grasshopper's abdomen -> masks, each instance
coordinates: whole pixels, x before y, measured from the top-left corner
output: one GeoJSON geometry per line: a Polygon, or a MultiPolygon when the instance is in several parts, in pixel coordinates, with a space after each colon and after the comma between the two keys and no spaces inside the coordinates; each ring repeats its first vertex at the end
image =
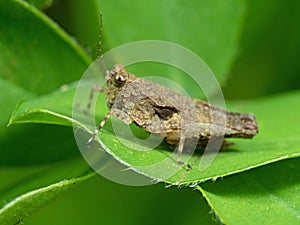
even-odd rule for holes
{"type": "Polygon", "coordinates": [[[227,112],[227,121],[226,126],[228,131],[227,131],[225,136],[228,137],[249,138],[251,138],[255,136],[258,132],[258,127],[257,123],[256,118],[253,114],[247,113],[239,113],[227,112]]]}
{"type": "Polygon", "coordinates": [[[250,113],[242,113],[230,112],[205,102],[199,100],[195,100],[198,111],[198,118],[201,125],[203,122],[203,127],[207,125],[208,129],[205,129],[208,136],[217,135],[221,135],[225,137],[250,138],[254,137],[258,132],[258,127],[256,119],[254,115],[250,113]]]}

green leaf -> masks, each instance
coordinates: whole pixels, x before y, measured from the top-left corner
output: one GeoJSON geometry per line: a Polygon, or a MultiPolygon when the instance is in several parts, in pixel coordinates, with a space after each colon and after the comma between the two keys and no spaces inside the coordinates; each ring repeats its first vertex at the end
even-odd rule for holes
{"type": "Polygon", "coordinates": [[[5,206],[0,210],[0,220],[1,224],[7,224],[7,225],[11,224],[13,225],[23,220],[19,219],[27,215],[28,215],[55,197],[60,193],[68,189],[73,186],[79,182],[87,179],[89,177],[84,177],[82,178],[75,178],[68,180],[64,180],[54,184],[52,184],[46,187],[40,188],[22,195],[17,198],[5,206]]]}
{"type": "Polygon", "coordinates": [[[74,139],[73,133],[68,129],[56,126],[42,126],[37,124],[35,125],[24,125],[12,127],[6,127],[9,121],[9,117],[15,106],[20,100],[34,96],[32,93],[28,92],[8,81],[0,78],[0,88],[3,93],[0,97],[0,104],[4,107],[1,107],[0,130],[0,166],[6,166],[10,167],[18,165],[19,166],[40,164],[63,160],[67,158],[72,158],[77,153],[73,150],[77,148],[74,139]],[[53,140],[55,140],[55,151],[53,148],[53,140]]]}
{"type": "Polygon", "coordinates": [[[220,224],[212,221],[209,207],[205,200],[197,190],[193,191],[189,188],[180,188],[174,187],[168,188],[162,183],[145,187],[133,187],[121,185],[110,181],[100,176],[96,176],[80,185],[65,193],[59,198],[47,205],[24,221],[25,224],[35,225],[46,224],[70,224],[75,225],[90,224],[94,224],[101,219],[101,224],[107,224],[111,225],[115,224],[130,225],[134,225],[141,224],[145,225],[156,224],[159,217],[159,224],[203,224],[205,225],[220,224]],[[164,207],[165,204],[170,205],[177,205],[180,207],[164,207]],[[151,211],[155,212],[155,216],[147,216],[151,211]],[[128,207],[124,207],[120,202],[124,202],[128,207]],[[105,201],[105,205],[100,203],[105,201]],[[115,215],[118,211],[118,216],[115,215]]]}
{"type": "MultiPolygon", "coordinates": [[[[166,174],[164,170],[159,167],[153,168],[148,166],[162,161],[171,155],[170,147],[164,143],[160,145],[153,151],[137,151],[133,149],[137,147],[142,147],[140,144],[115,136],[111,127],[107,124],[99,135],[100,138],[99,143],[115,158],[132,169],[155,179],[161,179],[166,182],[174,184],[178,181],[183,184],[188,183],[201,182],[209,179],[213,179],[240,172],[284,159],[296,157],[300,156],[298,132],[300,132],[299,122],[297,122],[298,100],[300,96],[300,91],[296,92],[257,100],[240,102],[230,102],[231,108],[237,111],[253,112],[257,115],[260,132],[253,140],[234,140],[235,144],[227,150],[219,152],[217,156],[210,166],[205,171],[198,171],[199,165],[202,155],[196,152],[189,161],[193,169],[188,173],[183,169],[173,176],[162,179],[166,174]],[[293,123],[287,123],[285,118],[289,118],[293,123]],[[276,107],[276,113],[274,113],[274,107],[276,107]],[[285,108],[279,107],[284,104],[285,108]],[[274,121],[279,121],[275,124],[274,125],[274,121]],[[126,143],[127,147],[123,144],[126,143]]],[[[17,123],[32,122],[54,123],[57,119],[41,121],[41,118],[49,118],[47,114],[55,115],[58,114],[60,119],[63,118],[71,122],[71,111],[67,114],[59,114],[65,113],[70,109],[73,101],[72,97],[76,88],[71,86],[69,89],[60,94],[56,92],[49,95],[23,102],[15,111],[11,119],[11,124],[17,123]],[[47,115],[35,119],[34,115],[37,110],[47,115]],[[57,108],[54,102],[61,107],[57,108]],[[30,120],[26,119],[30,116],[30,120]]],[[[174,161],[170,160],[164,165],[170,169],[177,170],[176,155],[174,161]]],[[[91,133],[95,129],[85,124],[80,121],[76,121],[77,126],[80,126],[91,133]]],[[[134,127],[140,134],[144,132],[139,127],[134,127]]],[[[102,113],[102,119],[104,115],[103,109],[98,111],[102,113]]]]}
{"type": "Polygon", "coordinates": [[[18,165],[19,166],[40,164],[42,163],[58,161],[68,158],[72,158],[76,153],[75,149],[77,148],[74,142],[73,133],[68,129],[55,126],[27,125],[23,125],[16,127],[7,127],[11,113],[20,99],[25,99],[34,96],[33,94],[6,80],[0,79],[0,89],[4,94],[0,95],[0,103],[3,107],[1,108],[0,129],[0,166],[6,166],[10,167],[18,165]],[[55,151],[53,148],[53,140],[55,140],[55,151]],[[40,154],[42,150],[43,155],[40,154]],[[35,142],[35,145],[31,144],[35,142]]]}
{"type": "Polygon", "coordinates": [[[26,0],[28,3],[32,4],[36,7],[41,10],[43,10],[49,7],[53,4],[53,0],[26,0]]]}
{"type": "MultiPolygon", "coordinates": [[[[190,1],[178,0],[176,1],[162,0],[151,1],[145,2],[113,0],[106,4],[102,4],[99,0],[99,5],[103,14],[105,39],[103,43],[105,49],[112,48],[122,44],[140,40],[160,40],[173,42],[181,45],[191,50],[204,59],[216,75],[220,83],[224,83],[235,55],[245,12],[245,0],[231,0],[227,1],[217,0],[204,0],[200,1],[194,0],[190,1]]],[[[175,72],[167,69],[163,72],[174,80],[180,81],[179,71],[175,72]]],[[[148,74],[152,67],[139,70],[141,75],[148,74]]]]}
{"type": "Polygon", "coordinates": [[[300,220],[300,169],[300,159],[292,159],[265,166],[243,173],[227,177],[221,180],[214,182],[209,182],[202,184],[198,187],[203,194],[214,211],[225,224],[237,225],[242,224],[259,224],[263,225],[274,224],[299,224],[300,220]]]}
{"type": "Polygon", "coordinates": [[[0,173],[2,172],[11,175],[6,179],[2,179],[0,189],[1,202],[8,202],[0,210],[0,224],[12,225],[16,224],[40,207],[61,193],[86,180],[95,175],[95,173],[87,173],[88,168],[82,160],[69,160],[67,166],[65,162],[60,164],[27,168],[1,169],[0,173]],[[79,175],[84,172],[85,175],[79,175]],[[18,193],[24,193],[21,195],[18,193]]]}
{"type": "Polygon", "coordinates": [[[84,71],[88,66],[91,60],[78,45],[71,38],[46,16],[31,5],[23,1],[14,0],[8,1],[0,0],[0,87],[3,94],[0,97],[1,112],[0,125],[0,164],[8,166],[35,164],[57,161],[74,156],[75,143],[71,131],[57,127],[36,125],[32,126],[7,127],[11,113],[19,101],[33,96],[40,93],[46,93],[61,86],[64,83],[72,81],[81,77],[84,71]],[[53,140],[57,140],[56,141],[55,152],[53,149],[53,140]],[[41,150],[40,146],[43,146],[43,158],[40,154],[41,150]],[[34,139],[35,146],[32,144],[34,139]]]}
{"type": "MultiPolygon", "coordinates": [[[[59,90],[49,95],[39,97],[35,99],[29,100],[32,107],[37,108],[29,113],[26,112],[28,108],[27,101],[21,101],[17,107],[18,110],[15,110],[14,115],[15,122],[20,123],[28,122],[35,123],[42,123],[46,121],[50,124],[54,124],[66,126],[71,126],[73,121],[76,122],[71,118],[62,115],[70,115],[70,112],[72,112],[72,102],[70,102],[74,96],[74,89],[76,88],[76,84],[72,84],[70,85],[66,85],[59,90]],[[60,113],[54,113],[55,110],[60,113]]],[[[12,123],[12,121],[9,122],[12,123]]]]}
{"type": "Polygon", "coordinates": [[[89,1],[75,0],[70,1],[62,0],[56,0],[54,6],[47,9],[45,13],[55,21],[67,32],[73,37],[77,40],[87,53],[95,58],[96,58],[97,54],[97,50],[99,39],[99,12],[96,0],[87,0],[89,1]]]}
{"type": "MultiPolygon", "coordinates": [[[[22,99],[28,98],[33,95],[29,92],[21,88],[6,80],[0,78],[0,89],[3,93],[0,97],[0,101],[1,105],[6,106],[1,108],[1,113],[2,115],[0,121],[0,125],[1,127],[6,126],[10,115],[13,110],[18,102],[22,99]]],[[[0,131],[0,135],[5,132],[1,129],[0,131]]]]}
{"type": "Polygon", "coordinates": [[[0,0],[0,53],[0,77],[4,78],[25,89],[34,93],[46,93],[57,88],[65,83],[69,83],[80,78],[91,61],[89,57],[84,52],[69,36],[47,17],[35,8],[23,1],[19,0],[6,1],[0,0]]]}

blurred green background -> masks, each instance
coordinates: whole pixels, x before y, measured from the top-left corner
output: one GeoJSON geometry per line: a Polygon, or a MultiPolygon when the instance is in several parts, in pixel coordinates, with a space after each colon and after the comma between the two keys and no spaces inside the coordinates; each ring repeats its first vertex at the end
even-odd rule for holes
{"type": "Polygon", "coordinates": [[[300,15],[298,11],[300,8],[300,2],[296,0],[292,0],[288,2],[282,0],[274,1],[264,1],[252,0],[247,2],[247,14],[240,44],[237,54],[237,58],[230,73],[230,78],[227,83],[228,85],[224,87],[225,96],[229,98],[234,98],[253,97],[291,90],[292,89],[298,89],[300,85],[299,79],[300,71],[299,56],[300,58],[300,31],[299,27],[300,21],[300,15]]]}
{"type": "MultiPolygon", "coordinates": [[[[164,188],[164,183],[145,187],[128,187],[117,184],[98,176],[86,182],[61,195],[54,201],[40,209],[30,217],[26,219],[25,224],[151,224],[159,223],[166,224],[217,224],[216,220],[199,192],[184,188],[164,188]]],[[[242,17],[241,32],[238,36],[238,47],[234,53],[235,57],[227,72],[228,76],[223,86],[224,95],[228,99],[252,98],[300,88],[300,66],[299,62],[300,54],[300,13],[300,1],[294,0],[286,1],[280,0],[276,1],[268,0],[263,1],[255,0],[248,0],[245,5],[242,17]]],[[[139,33],[144,29],[159,30],[160,23],[178,27],[185,18],[180,17],[180,7],[177,14],[168,14],[169,8],[157,8],[149,3],[136,1],[108,1],[56,0],[52,1],[32,0],[41,10],[55,21],[69,34],[82,45],[85,51],[92,57],[96,57],[99,31],[98,6],[101,10],[104,18],[102,47],[104,52],[122,43],[133,41],[127,36],[118,38],[121,42],[115,41],[113,31],[118,29],[117,35],[128,32],[137,32],[133,36],[138,40],[142,38],[153,39],[159,39],[158,32],[152,32],[146,37],[139,33]],[[134,4],[147,9],[147,15],[142,11],[135,11],[134,4]],[[167,16],[158,16],[162,21],[154,21],[158,14],[167,16]]],[[[73,139],[71,129],[44,126],[32,126],[37,133],[44,132],[45,139],[39,142],[26,139],[20,140],[19,144],[8,150],[0,149],[1,157],[1,167],[0,176],[3,184],[8,180],[21,177],[23,169],[26,183],[27,174],[22,166],[47,163],[39,160],[40,151],[34,150],[29,157],[26,151],[33,144],[46,146],[55,149],[58,144],[65,153],[56,155],[55,151],[47,158],[47,162],[57,161],[71,157],[80,157],[73,139]],[[11,152],[16,148],[24,148],[23,154],[15,155],[11,152]],[[46,138],[48,131],[52,139],[46,138]]],[[[205,1],[197,1],[197,6],[189,6],[191,10],[198,10],[205,1]]],[[[162,5],[172,7],[172,1],[162,1],[162,5]]],[[[218,61],[218,53],[206,57],[218,61]]],[[[2,146],[8,146],[11,140],[7,141],[2,140],[2,146]]],[[[193,30],[186,29],[187,35],[193,35],[193,30]]],[[[182,6],[189,3],[181,1],[182,6]]],[[[8,25],[9,20],[1,23],[8,25]]],[[[3,33],[5,28],[1,27],[3,33]]],[[[169,40],[174,36],[170,35],[169,40]]],[[[4,59],[0,58],[3,64],[4,59]]]]}

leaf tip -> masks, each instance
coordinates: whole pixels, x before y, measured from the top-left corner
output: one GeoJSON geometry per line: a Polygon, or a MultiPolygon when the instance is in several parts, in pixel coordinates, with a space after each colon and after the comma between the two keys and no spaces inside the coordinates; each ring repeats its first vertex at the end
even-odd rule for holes
{"type": "Polygon", "coordinates": [[[7,125],[5,126],[7,127],[11,126],[12,122],[13,123],[11,119],[10,119],[7,125]]]}

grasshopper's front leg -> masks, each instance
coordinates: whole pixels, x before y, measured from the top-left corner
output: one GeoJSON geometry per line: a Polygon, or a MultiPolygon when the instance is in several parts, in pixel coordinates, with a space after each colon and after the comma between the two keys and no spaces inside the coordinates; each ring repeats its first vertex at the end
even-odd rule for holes
{"type": "Polygon", "coordinates": [[[106,115],[94,131],[92,135],[87,142],[87,143],[88,148],[90,144],[98,134],[100,130],[111,116],[113,113],[113,109],[111,109],[106,115]]]}
{"type": "Polygon", "coordinates": [[[130,124],[132,121],[131,117],[127,114],[121,110],[116,108],[111,108],[110,110],[99,124],[88,141],[87,140],[87,145],[88,147],[93,140],[98,134],[100,130],[105,124],[110,117],[113,116],[117,118],[127,124],[130,124]]]}

